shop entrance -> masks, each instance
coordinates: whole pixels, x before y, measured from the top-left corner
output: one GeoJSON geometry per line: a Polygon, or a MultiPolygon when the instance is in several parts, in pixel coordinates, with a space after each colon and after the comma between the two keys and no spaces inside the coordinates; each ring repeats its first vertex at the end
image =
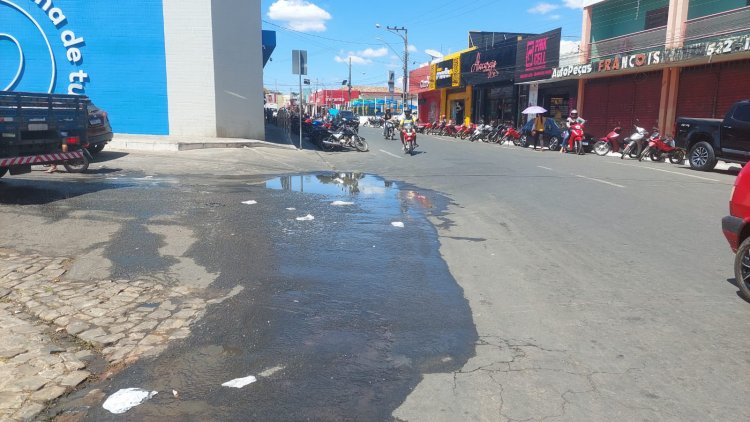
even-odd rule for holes
{"type": "Polygon", "coordinates": [[[458,124],[463,124],[464,120],[465,112],[465,100],[459,100],[451,101],[450,106],[451,119],[455,121],[457,125],[458,124]]]}

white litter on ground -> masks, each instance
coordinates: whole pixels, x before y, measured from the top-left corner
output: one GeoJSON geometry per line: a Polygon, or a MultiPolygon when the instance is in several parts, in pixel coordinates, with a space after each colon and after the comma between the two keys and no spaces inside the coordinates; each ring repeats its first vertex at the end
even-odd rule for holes
{"type": "Polygon", "coordinates": [[[257,204],[257,201],[253,200],[249,200],[247,201],[243,201],[242,204],[251,205],[257,204]]]}
{"type": "Polygon", "coordinates": [[[256,377],[251,375],[243,378],[239,378],[231,380],[222,384],[222,386],[226,387],[237,388],[241,388],[257,381],[256,377]]]}
{"type": "Polygon", "coordinates": [[[353,202],[339,201],[335,201],[331,203],[331,205],[336,206],[347,206],[354,205],[354,203],[353,202]]]}
{"type": "Polygon", "coordinates": [[[272,376],[276,372],[284,370],[285,368],[286,367],[280,365],[264,370],[263,372],[259,373],[259,376],[264,377],[268,377],[272,376]]]}
{"type": "Polygon", "coordinates": [[[313,216],[309,214],[303,217],[297,217],[296,220],[299,221],[309,221],[314,220],[314,216],[313,216]]]}
{"type": "Polygon", "coordinates": [[[158,391],[149,391],[138,388],[129,388],[125,389],[122,389],[109,396],[102,406],[105,409],[114,414],[121,414],[126,412],[132,408],[141,404],[156,395],[158,391]]]}
{"type": "Polygon", "coordinates": [[[337,178],[333,180],[335,182],[339,184],[344,184],[344,180],[340,178],[337,178]]]}
{"type": "Polygon", "coordinates": [[[291,211],[295,211],[296,209],[297,208],[290,207],[288,208],[286,208],[286,210],[291,211]]]}
{"type": "Polygon", "coordinates": [[[391,225],[395,227],[403,228],[404,227],[404,223],[402,222],[391,222],[391,225]]]}

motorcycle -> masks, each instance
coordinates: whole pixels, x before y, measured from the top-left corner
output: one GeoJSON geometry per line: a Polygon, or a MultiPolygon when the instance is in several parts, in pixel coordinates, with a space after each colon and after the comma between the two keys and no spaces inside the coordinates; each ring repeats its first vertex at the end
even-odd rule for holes
{"type": "Polygon", "coordinates": [[[652,161],[659,162],[664,161],[667,156],[672,164],[680,164],[684,163],[686,155],[686,151],[681,148],[676,148],[674,139],[668,138],[662,138],[656,130],[648,140],[648,144],[638,158],[640,162],[648,155],[652,161]]]}
{"type": "Polygon", "coordinates": [[[428,133],[428,132],[432,127],[432,123],[430,122],[426,122],[428,123],[418,123],[416,129],[418,133],[422,133],[423,134],[428,133]]]}
{"type": "Polygon", "coordinates": [[[67,172],[72,173],[82,173],[87,170],[91,161],[93,161],[93,157],[87,148],[89,143],[82,143],[78,136],[69,136],[65,133],[63,133],[65,140],[62,146],[62,151],[67,152],[82,151],[82,156],[78,159],[64,161],[63,165],[67,172]]]}
{"type": "Polygon", "coordinates": [[[403,141],[404,145],[404,152],[413,155],[416,144],[417,133],[413,124],[411,123],[405,123],[401,130],[401,137],[403,141]]]}
{"type": "Polygon", "coordinates": [[[570,129],[570,133],[568,141],[569,147],[572,146],[572,150],[579,155],[585,155],[584,144],[584,133],[583,124],[576,122],[571,125],[570,129]]]}
{"type": "Polygon", "coordinates": [[[324,151],[330,151],[347,147],[356,149],[361,152],[366,152],[369,148],[367,143],[363,137],[359,136],[350,125],[342,124],[336,128],[336,130],[329,132],[329,136],[321,141],[324,151]]]}
{"type": "Polygon", "coordinates": [[[627,143],[625,148],[622,151],[620,159],[624,159],[627,154],[631,158],[638,158],[640,149],[642,151],[642,146],[644,139],[648,136],[648,132],[644,128],[634,125],[635,131],[630,137],[626,139],[627,143]]]}
{"type": "Polygon", "coordinates": [[[395,138],[395,131],[396,123],[392,120],[386,120],[384,123],[385,130],[384,131],[384,138],[387,140],[394,140],[395,138]]]}
{"type": "Polygon", "coordinates": [[[500,144],[512,142],[514,145],[519,146],[526,144],[526,136],[521,134],[516,128],[511,125],[508,125],[506,131],[501,137],[500,144]]]}
{"type": "Polygon", "coordinates": [[[606,136],[601,138],[594,144],[593,149],[596,154],[600,156],[605,156],[611,151],[617,153],[621,147],[621,143],[619,139],[621,132],[621,127],[617,126],[610,132],[606,136]]]}
{"type": "Polygon", "coordinates": [[[460,126],[458,130],[458,136],[463,140],[469,138],[476,129],[477,125],[472,123],[472,124],[467,125],[465,124],[460,126]]]}
{"type": "Polygon", "coordinates": [[[456,137],[458,134],[458,129],[461,127],[451,124],[449,121],[449,123],[445,125],[440,134],[440,135],[445,136],[449,136],[456,137]]]}

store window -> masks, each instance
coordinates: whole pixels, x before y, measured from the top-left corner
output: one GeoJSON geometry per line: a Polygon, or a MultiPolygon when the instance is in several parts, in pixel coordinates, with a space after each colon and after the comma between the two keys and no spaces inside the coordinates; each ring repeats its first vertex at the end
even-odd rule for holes
{"type": "Polygon", "coordinates": [[[657,9],[646,12],[645,26],[644,30],[656,28],[667,25],[668,19],[668,14],[669,6],[657,9]]]}
{"type": "Polygon", "coordinates": [[[559,121],[563,121],[569,114],[569,105],[568,96],[554,96],[549,98],[549,117],[559,121]]]}

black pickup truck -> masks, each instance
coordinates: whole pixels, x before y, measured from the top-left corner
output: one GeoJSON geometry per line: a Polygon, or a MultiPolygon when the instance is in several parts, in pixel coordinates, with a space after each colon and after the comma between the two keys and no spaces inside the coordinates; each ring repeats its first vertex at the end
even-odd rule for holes
{"type": "Polygon", "coordinates": [[[712,170],[719,159],[727,162],[738,163],[743,165],[750,161],[750,100],[743,100],[734,104],[727,113],[724,119],[678,118],[676,124],[676,146],[689,151],[688,156],[690,166],[696,170],[707,171],[712,170]]]}
{"type": "Polygon", "coordinates": [[[0,92],[0,177],[4,176],[9,170],[11,175],[30,173],[32,165],[47,164],[63,164],[69,172],[81,172],[86,170],[91,157],[84,147],[87,143],[88,115],[88,106],[91,102],[86,96],[14,92],[0,92]]]}

